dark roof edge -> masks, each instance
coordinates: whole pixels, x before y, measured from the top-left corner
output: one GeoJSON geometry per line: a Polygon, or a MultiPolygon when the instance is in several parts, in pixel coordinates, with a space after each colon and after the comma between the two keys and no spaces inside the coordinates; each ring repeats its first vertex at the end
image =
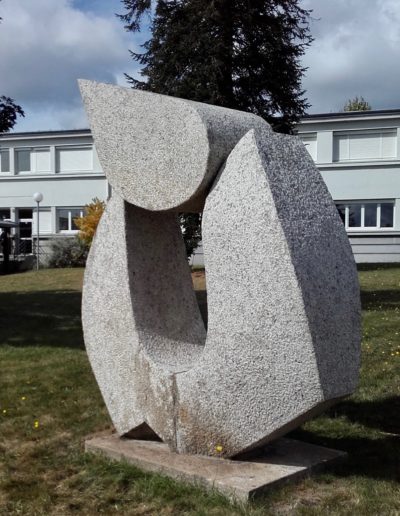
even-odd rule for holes
{"type": "Polygon", "coordinates": [[[82,129],[58,130],[37,131],[23,132],[12,132],[0,133],[0,138],[8,138],[16,136],[17,137],[21,136],[25,137],[36,136],[48,136],[46,135],[52,136],[61,135],[59,136],[68,135],[86,134],[90,135],[91,133],[90,128],[84,128],[82,129]]]}
{"type": "MultiPolygon", "coordinates": [[[[367,117],[396,115],[400,116],[400,108],[398,109],[372,110],[364,111],[349,111],[325,113],[309,114],[305,114],[296,124],[300,124],[309,120],[313,120],[339,118],[356,118],[367,117]]],[[[0,138],[20,137],[51,136],[75,135],[80,134],[91,135],[91,130],[88,128],[84,128],[80,129],[58,130],[44,130],[24,132],[14,132],[0,133],[0,138]]]]}
{"type": "Polygon", "coordinates": [[[299,123],[302,121],[306,121],[310,119],[340,118],[346,117],[350,118],[354,118],[384,115],[400,115],[400,109],[387,109],[385,110],[378,110],[356,111],[348,111],[327,113],[309,114],[304,115],[300,120],[299,123]]]}

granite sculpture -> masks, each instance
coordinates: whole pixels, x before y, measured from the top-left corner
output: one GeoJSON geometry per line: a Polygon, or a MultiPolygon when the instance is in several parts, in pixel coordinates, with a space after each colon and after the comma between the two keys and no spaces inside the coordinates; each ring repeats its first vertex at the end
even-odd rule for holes
{"type": "Polygon", "coordinates": [[[360,303],[356,268],[348,239],[334,204],[316,167],[299,138],[274,133],[266,122],[255,115],[156,94],[80,80],[81,91],[101,164],[114,191],[102,218],[87,263],[83,294],[83,328],[89,359],[116,430],[121,436],[142,437],[155,434],[177,452],[230,457],[252,450],[285,433],[355,390],[358,378],[360,354],[360,303]],[[203,210],[202,232],[208,296],[208,327],[207,333],[197,305],[176,213],[203,210]]]}

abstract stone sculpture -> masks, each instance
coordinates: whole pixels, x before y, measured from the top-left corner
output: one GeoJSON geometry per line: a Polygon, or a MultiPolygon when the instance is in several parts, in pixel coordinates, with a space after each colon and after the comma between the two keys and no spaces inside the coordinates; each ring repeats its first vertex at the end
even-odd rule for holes
{"type": "Polygon", "coordinates": [[[140,438],[153,431],[174,450],[183,453],[232,456],[251,450],[283,434],[355,390],[358,377],[360,345],[360,303],[356,269],[346,233],[325,184],[300,140],[274,133],[266,122],[254,115],[154,94],[81,80],[80,86],[102,168],[114,190],[100,224],[87,263],[83,295],[83,327],[90,361],[113,422],[119,434],[140,438]],[[176,212],[203,210],[203,243],[208,295],[208,329],[206,333],[195,298],[176,212]]]}

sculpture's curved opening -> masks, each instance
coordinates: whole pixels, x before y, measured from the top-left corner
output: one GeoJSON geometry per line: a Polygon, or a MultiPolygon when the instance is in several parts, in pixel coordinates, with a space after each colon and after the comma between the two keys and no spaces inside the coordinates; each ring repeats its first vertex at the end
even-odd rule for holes
{"type": "Polygon", "coordinates": [[[179,372],[192,368],[201,355],[206,339],[206,331],[192,285],[192,280],[180,228],[175,213],[155,212],[142,209],[125,202],[125,226],[127,242],[127,254],[131,299],[140,345],[149,358],[170,372],[179,372]]]}
{"type": "Polygon", "coordinates": [[[206,277],[206,272],[204,267],[199,267],[197,268],[192,268],[192,280],[193,288],[203,322],[207,331],[208,323],[208,309],[207,300],[206,277]]]}

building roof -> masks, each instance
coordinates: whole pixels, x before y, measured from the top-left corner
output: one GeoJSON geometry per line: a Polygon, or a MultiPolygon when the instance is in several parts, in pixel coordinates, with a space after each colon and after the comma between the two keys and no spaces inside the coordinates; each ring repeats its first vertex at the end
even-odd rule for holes
{"type": "Polygon", "coordinates": [[[389,109],[385,110],[379,110],[357,111],[349,111],[326,113],[310,114],[306,114],[301,120],[301,122],[314,121],[321,120],[359,118],[377,118],[396,117],[400,117],[400,109],[389,109]]]}
{"type": "MultiPolygon", "coordinates": [[[[333,120],[338,121],[342,119],[367,118],[373,119],[384,118],[400,118],[400,108],[398,109],[375,110],[361,111],[350,111],[312,114],[305,114],[299,122],[300,125],[302,123],[333,120]]],[[[60,136],[59,137],[85,135],[91,135],[91,130],[88,128],[82,128],[80,129],[56,130],[21,132],[14,132],[0,133],[0,139],[25,138],[40,138],[60,136]]]]}
{"type": "Polygon", "coordinates": [[[87,127],[82,129],[60,130],[34,131],[26,132],[14,132],[0,133],[0,138],[9,139],[14,137],[19,138],[39,137],[43,137],[66,136],[87,135],[91,135],[91,131],[87,127]]]}

